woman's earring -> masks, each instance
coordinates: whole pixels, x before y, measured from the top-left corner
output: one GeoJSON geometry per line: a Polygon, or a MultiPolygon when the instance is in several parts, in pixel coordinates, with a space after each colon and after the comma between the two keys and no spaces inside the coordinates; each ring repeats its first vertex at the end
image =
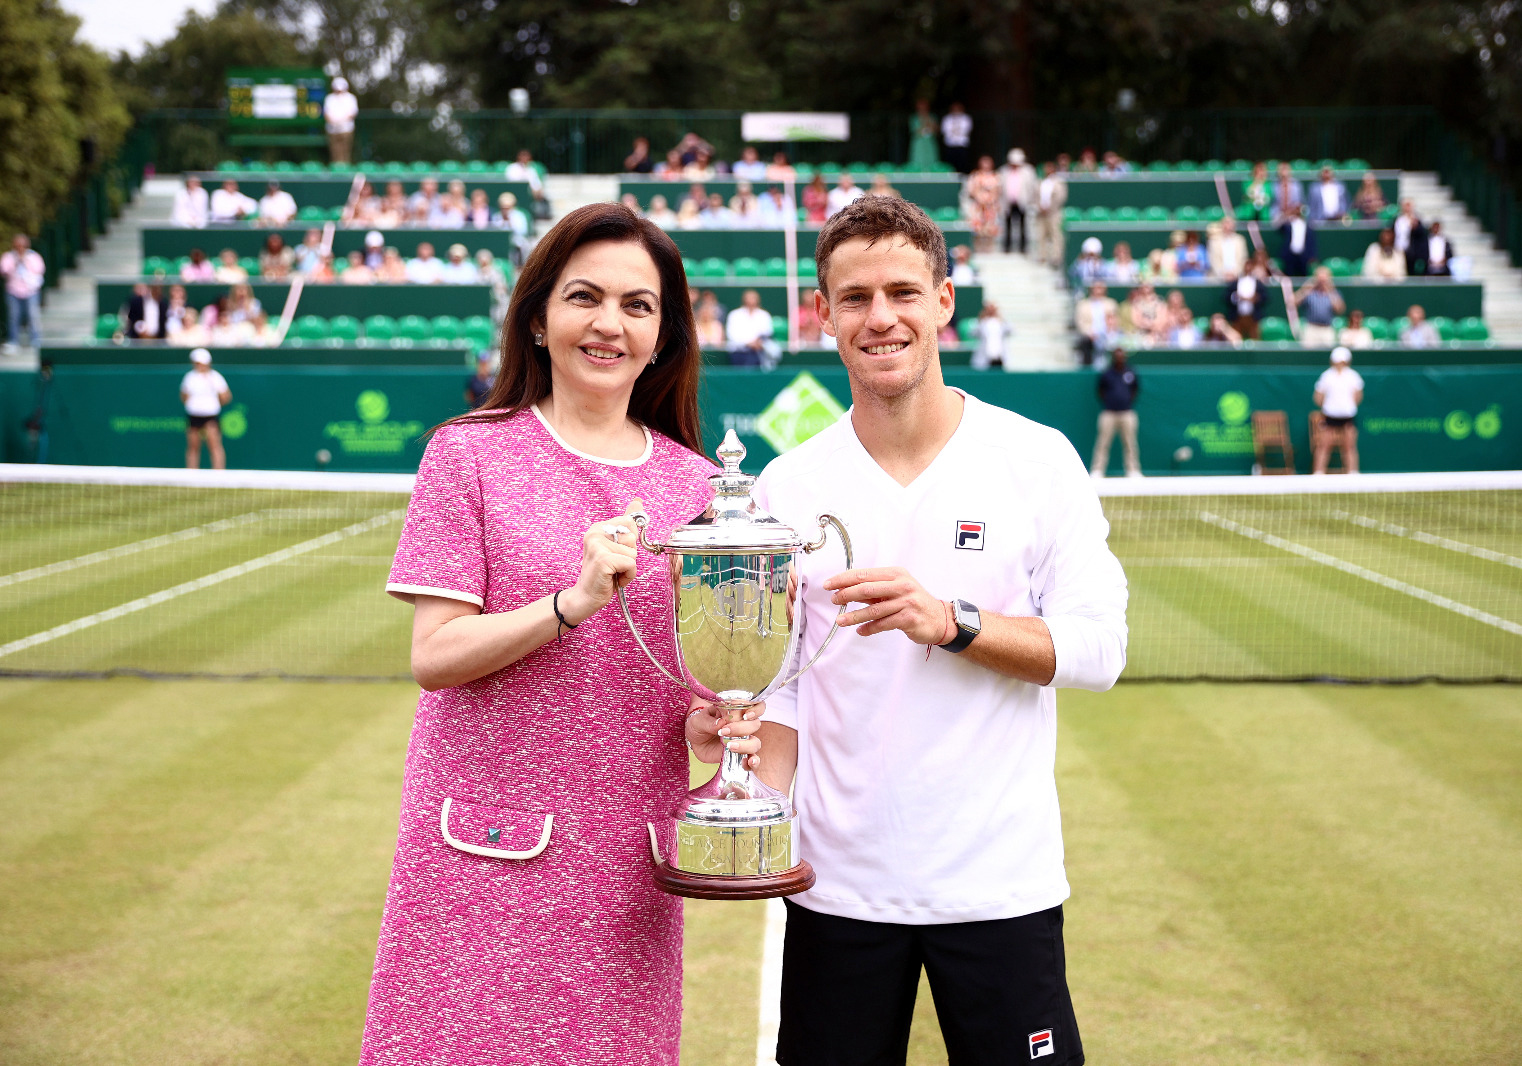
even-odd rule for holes
{"type": "Polygon", "coordinates": [[[533,342],[535,346],[544,346],[544,335],[541,333],[535,333],[533,336],[533,342]]]}
{"type": "Polygon", "coordinates": [[[649,365],[654,365],[658,357],[659,353],[653,353],[649,361],[649,365]]]}

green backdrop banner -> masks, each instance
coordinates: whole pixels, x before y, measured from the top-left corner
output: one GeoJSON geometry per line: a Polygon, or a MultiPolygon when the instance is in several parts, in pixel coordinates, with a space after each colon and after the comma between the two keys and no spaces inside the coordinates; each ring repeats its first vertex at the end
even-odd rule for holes
{"type": "MultiPolygon", "coordinates": [[[[330,453],[330,470],[415,470],[426,429],[464,409],[465,367],[223,367],[235,399],[223,420],[231,465],[247,468],[315,469],[320,450],[330,453]]],[[[1511,367],[1365,368],[1366,400],[1359,417],[1363,463],[1367,471],[1522,469],[1522,367],[1511,367]]],[[[1148,473],[1249,473],[1253,462],[1250,417],[1253,410],[1287,411],[1298,468],[1308,470],[1307,421],[1318,368],[1142,368],[1138,408],[1143,466],[1148,473]],[[1187,461],[1175,461],[1175,452],[1187,445],[1193,454],[1187,461]]],[[[175,466],[183,460],[183,414],[177,394],[182,367],[59,366],[54,373],[45,426],[51,461],[61,463],[175,466]]],[[[710,368],[705,375],[702,398],[708,448],[713,449],[726,428],[735,428],[751,451],[746,467],[758,471],[773,455],[832,420],[851,401],[845,372],[838,365],[805,371],[710,368]]],[[[1094,374],[1081,372],[1000,374],[948,368],[948,383],[1064,431],[1087,462],[1094,438],[1097,410],[1094,374]]],[[[17,428],[36,393],[36,375],[2,376],[8,455],[23,459],[25,432],[17,428]]],[[[1118,447],[1111,462],[1119,470],[1118,447]]]]}

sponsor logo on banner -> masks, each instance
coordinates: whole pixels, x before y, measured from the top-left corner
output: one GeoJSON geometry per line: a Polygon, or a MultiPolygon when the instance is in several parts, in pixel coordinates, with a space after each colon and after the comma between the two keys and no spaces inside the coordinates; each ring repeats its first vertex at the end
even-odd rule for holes
{"type": "MultiPolygon", "coordinates": [[[[751,429],[779,454],[789,451],[837,421],[845,413],[845,409],[829,390],[807,371],[800,373],[777,393],[770,405],[754,420],[751,429]]],[[[732,424],[726,414],[726,428],[732,424]]],[[[736,432],[744,432],[737,425],[736,432]]]]}
{"type": "Polygon", "coordinates": [[[961,520],[956,523],[955,547],[960,549],[975,550],[984,550],[986,523],[979,521],[971,521],[961,520]]]}
{"type": "Polygon", "coordinates": [[[390,419],[391,406],[386,393],[368,388],[358,395],[355,406],[359,421],[336,421],[325,424],[323,438],[334,440],[343,453],[354,455],[398,455],[403,452],[408,442],[417,438],[425,428],[422,422],[414,420],[396,421],[390,419]]]}
{"type": "Polygon", "coordinates": [[[1049,1029],[1046,1029],[1029,1034],[1030,1058],[1034,1059],[1054,1055],[1053,1031],[1049,1029]]]}

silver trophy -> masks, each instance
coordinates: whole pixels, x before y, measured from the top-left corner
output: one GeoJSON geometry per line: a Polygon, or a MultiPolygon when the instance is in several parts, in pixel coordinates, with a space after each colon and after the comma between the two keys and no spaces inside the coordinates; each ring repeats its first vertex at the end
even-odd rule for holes
{"type": "MultiPolygon", "coordinates": [[[[667,555],[674,593],[676,674],[666,668],[650,649],[634,624],[622,588],[618,594],[625,617],[640,647],[665,676],[726,710],[731,722],[814,665],[838,628],[839,614],[810,661],[788,677],[801,627],[794,624],[795,568],[800,552],[814,552],[826,544],[826,526],[833,526],[844,547],[846,569],[852,566],[851,543],[843,523],[830,513],[818,516],[819,538],[811,543],[757,507],[751,495],[755,479],[739,470],[746,450],[731,429],[717,451],[723,470],[709,478],[716,495],[704,512],[674,531],[663,545],[649,541],[647,515],[634,514],[641,546],[652,553],[667,555]]],[[[813,869],[794,854],[792,799],[754,777],[740,753],[726,751],[716,776],[690,793],[671,815],[668,826],[650,827],[658,887],[675,894],[701,898],[748,899],[787,895],[807,890],[814,883],[813,869]]]]}

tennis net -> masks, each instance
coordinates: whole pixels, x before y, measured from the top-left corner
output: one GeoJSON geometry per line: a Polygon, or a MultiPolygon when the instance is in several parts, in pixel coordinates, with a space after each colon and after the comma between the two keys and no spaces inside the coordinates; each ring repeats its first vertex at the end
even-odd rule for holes
{"type": "MultiPolygon", "coordinates": [[[[407,679],[410,612],[381,592],[413,480],[405,476],[0,466],[0,676],[270,677],[356,679],[407,679]]],[[[1128,679],[1522,681],[1522,473],[1114,480],[1099,483],[1112,545],[1131,582],[1128,679]]]]}

